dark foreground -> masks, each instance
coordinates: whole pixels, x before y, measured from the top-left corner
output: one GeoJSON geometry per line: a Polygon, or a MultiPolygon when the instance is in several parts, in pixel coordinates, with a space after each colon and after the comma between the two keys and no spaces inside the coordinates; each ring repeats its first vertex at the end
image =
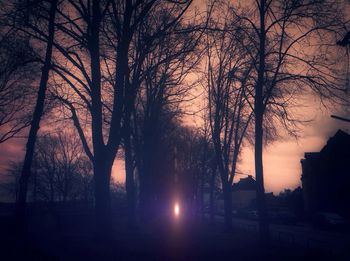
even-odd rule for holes
{"type": "Polygon", "coordinates": [[[110,240],[103,242],[97,242],[94,238],[92,217],[89,211],[74,210],[64,211],[59,214],[45,211],[33,212],[28,221],[28,232],[23,244],[19,244],[15,237],[13,232],[15,225],[10,215],[3,215],[1,219],[1,247],[0,260],[311,260],[349,260],[350,254],[339,255],[330,252],[326,249],[314,248],[301,249],[291,244],[272,243],[265,256],[262,256],[258,246],[257,233],[236,228],[230,234],[224,231],[221,223],[211,224],[206,220],[197,219],[177,220],[173,217],[154,218],[150,223],[138,226],[138,228],[129,229],[125,218],[115,213],[113,236],[110,240]]]}

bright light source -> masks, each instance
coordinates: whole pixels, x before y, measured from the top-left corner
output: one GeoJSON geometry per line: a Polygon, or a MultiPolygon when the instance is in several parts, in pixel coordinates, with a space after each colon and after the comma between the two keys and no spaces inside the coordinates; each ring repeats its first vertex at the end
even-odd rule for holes
{"type": "Polygon", "coordinates": [[[176,217],[178,217],[180,213],[180,208],[178,204],[179,203],[175,203],[174,209],[174,213],[176,217]]]}

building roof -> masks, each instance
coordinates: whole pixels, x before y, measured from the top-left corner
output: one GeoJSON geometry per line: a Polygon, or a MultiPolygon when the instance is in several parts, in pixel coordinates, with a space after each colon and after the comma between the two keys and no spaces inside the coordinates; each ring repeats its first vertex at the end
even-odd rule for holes
{"type": "Polygon", "coordinates": [[[344,174],[349,177],[350,169],[349,161],[350,155],[350,135],[344,131],[338,130],[333,136],[329,138],[327,142],[322,149],[318,152],[306,152],[303,159],[301,159],[302,171],[301,180],[305,181],[306,178],[310,176],[318,177],[319,183],[322,176],[329,184],[329,175],[332,175],[333,178],[341,176],[344,174]]]}
{"type": "Polygon", "coordinates": [[[250,175],[249,175],[245,178],[241,178],[239,182],[235,183],[233,186],[233,191],[246,190],[256,190],[256,182],[254,178],[250,175]]]}
{"type": "Polygon", "coordinates": [[[321,155],[327,154],[336,151],[341,153],[344,149],[344,151],[348,151],[348,149],[350,146],[350,135],[344,131],[339,129],[335,134],[335,135],[329,138],[326,144],[320,151],[321,152],[305,152],[304,157],[306,159],[311,159],[311,160],[315,159],[315,160],[319,159],[321,155]]]}
{"type": "Polygon", "coordinates": [[[326,145],[324,146],[320,152],[321,153],[327,154],[332,152],[333,151],[345,152],[348,151],[350,144],[350,135],[347,133],[339,129],[335,134],[334,136],[329,138],[326,145]]]}

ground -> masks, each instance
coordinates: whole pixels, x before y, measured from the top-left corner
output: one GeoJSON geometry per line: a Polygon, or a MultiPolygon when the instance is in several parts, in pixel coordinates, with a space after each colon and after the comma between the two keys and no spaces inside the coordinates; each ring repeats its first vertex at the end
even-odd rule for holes
{"type": "Polygon", "coordinates": [[[126,218],[119,213],[114,213],[113,236],[110,240],[102,242],[94,240],[92,216],[89,212],[70,211],[69,213],[53,214],[49,212],[39,212],[29,218],[28,233],[24,246],[19,246],[13,235],[14,223],[10,216],[1,218],[1,235],[5,235],[1,240],[2,251],[0,255],[1,260],[296,260],[349,260],[345,256],[330,252],[326,249],[314,248],[310,246],[303,248],[293,243],[286,241],[273,241],[270,248],[267,252],[267,256],[262,256],[259,248],[257,231],[253,230],[248,231],[243,227],[237,226],[230,232],[225,232],[222,223],[217,220],[214,225],[206,219],[196,218],[189,218],[181,220],[170,217],[155,218],[149,222],[132,229],[128,227],[126,218]]]}

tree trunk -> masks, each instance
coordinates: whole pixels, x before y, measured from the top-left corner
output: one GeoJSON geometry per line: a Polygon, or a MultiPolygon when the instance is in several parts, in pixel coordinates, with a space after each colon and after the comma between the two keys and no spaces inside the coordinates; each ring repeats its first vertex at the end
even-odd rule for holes
{"type": "Polygon", "coordinates": [[[215,186],[216,170],[216,166],[213,170],[210,183],[210,222],[213,223],[214,223],[215,211],[215,186]]]}
{"type": "Polygon", "coordinates": [[[48,40],[46,50],[44,66],[43,65],[42,71],[36,104],[34,111],[26,147],[26,152],[23,164],[20,178],[19,183],[19,194],[16,206],[16,215],[20,223],[19,225],[20,227],[25,218],[25,212],[27,196],[28,187],[28,183],[32,164],[37,133],[39,129],[40,121],[43,113],[48,79],[51,65],[52,54],[52,50],[54,38],[54,26],[57,4],[58,0],[52,0],[49,13],[48,36],[48,40]]]}
{"type": "Polygon", "coordinates": [[[136,223],[135,222],[135,195],[134,174],[134,169],[133,162],[131,145],[130,136],[130,122],[126,119],[125,125],[126,124],[124,131],[125,131],[124,139],[125,155],[125,160],[126,182],[127,201],[128,217],[128,222],[130,227],[134,227],[136,223]]]}
{"type": "Polygon", "coordinates": [[[66,170],[64,170],[64,174],[62,175],[64,175],[62,188],[62,196],[60,200],[63,200],[61,201],[66,202],[67,194],[67,183],[66,170]]]}
{"type": "Polygon", "coordinates": [[[34,175],[33,190],[33,200],[36,204],[38,200],[37,199],[37,172],[35,172],[34,175]]]}
{"type": "Polygon", "coordinates": [[[50,202],[51,204],[54,200],[54,191],[53,178],[50,178],[50,202]]]}
{"type": "MultiPolygon", "coordinates": [[[[147,220],[149,219],[151,212],[149,208],[151,207],[151,193],[149,184],[150,182],[150,164],[144,161],[144,165],[140,174],[140,191],[139,202],[140,202],[139,206],[141,214],[142,219],[147,220]]],[[[149,158],[149,157],[145,156],[144,159],[149,158]]]]}
{"type": "Polygon", "coordinates": [[[261,121],[262,116],[256,118],[255,135],[255,167],[257,188],[257,201],[259,217],[259,221],[260,241],[261,245],[264,247],[268,246],[269,242],[269,227],[267,217],[267,213],[265,199],[264,183],[263,174],[263,155],[262,157],[263,149],[263,145],[262,147],[263,142],[262,119],[261,121]]]}
{"type": "Polygon", "coordinates": [[[267,213],[265,201],[264,181],[263,176],[263,123],[264,109],[263,104],[264,100],[263,93],[264,82],[265,64],[265,0],[260,0],[260,35],[259,58],[258,79],[255,90],[255,100],[254,104],[255,120],[255,166],[256,182],[257,186],[256,190],[257,194],[257,201],[259,217],[259,224],[260,242],[262,249],[266,249],[269,244],[269,226],[267,217],[267,213]]]}
{"type": "Polygon", "coordinates": [[[201,161],[200,181],[200,203],[200,205],[201,219],[204,220],[205,216],[205,207],[204,202],[205,184],[205,180],[206,164],[207,158],[208,160],[207,153],[208,149],[208,145],[205,141],[204,146],[203,153],[201,161]]]}
{"type": "Polygon", "coordinates": [[[202,221],[203,221],[205,217],[205,213],[204,198],[204,194],[205,190],[204,192],[205,185],[204,172],[204,168],[202,168],[201,176],[200,187],[200,196],[199,194],[200,208],[201,216],[200,216],[202,221]]]}
{"type": "Polygon", "coordinates": [[[232,230],[232,194],[231,183],[230,185],[227,181],[225,185],[224,183],[223,194],[224,192],[224,207],[225,225],[226,231],[228,231],[228,232],[232,230]]]}
{"type": "Polygon", "coordinates": [[[103,157],[98,157],[94,162],[94,185],[95,207],[95,235],[97,240],[102,240],[109,239],[112,234],[112,222],[111,211],[110,188],[110,180],[111,172],[113,161],[104,159],[103,157]]]}
{"type": "Polygon", "coordinates": [[[139,197],[141,216],[144,221],[148,221],[152,214],[152,210],[153,192],[151,187],[152,173],[154,161],[154,154],[156,150],[155,144],[152,144],[152,140],[151,135],[145,134],[143,136],[144,141],[142,145],[142,165],[140,171],[140,195],[139,197]]]}
{"type": "MultiPolygon", "coordinates": [[[[221,160],[220,154],[217,152],[216,155],[217,164],[219,171],[220,174],[223,191],[224,205],[224,211],[225,227],[227,231],[233,230],[232,229],[232,200],[231,185],[228,179],[228,169],[225,169],[221,160]]],[[[218,148],[216,151],[219,151],[218,148]]]]}
{"type": "MultiPolygon", "coordinates": [[[[112,222],[111,213],[110,190],[110,183],[111,171],[115,156],[117,152],[119,144],[114,144],[109,146],[105,145],[103,136],[103,114],[102,105],[101,82],[100,53],[100,45],[99,36],[101,20],[100,0],[94,0],[92,3],[92,12],[90,34],[88,40],[88,47],[90,55],[91,71],[91,107],[92,141],[94,156],[93,160],[94,176],[95,215],[95,236],[98,241],[102,241],[110,239],[112,235],[112,222]]],[[[112,132],[114,140],[118,140],[115,132],[112,132]]],[[[112,115],[112,122],[113,120],[113,113],[112,115]]],[[[112,134],[110,132],[110,139],[112,134]]]]}

